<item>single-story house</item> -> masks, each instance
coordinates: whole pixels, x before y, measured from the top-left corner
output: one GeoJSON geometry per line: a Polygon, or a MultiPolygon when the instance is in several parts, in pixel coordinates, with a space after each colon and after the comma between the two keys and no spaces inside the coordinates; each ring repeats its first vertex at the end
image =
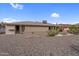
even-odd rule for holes
{"type": "Polygon", "coordinates": [[[17,22],[9,23],[5,23],[5,34],[23,34],[28,33],[41,32],[42,33],[48,31],[53,25],[48,23],[38,22],[24,21],[26,22],[17,22]]]}
{"type": "Polygon", "coordinates": [[[70,24],[53,24],[41,22],[35,22],[29,21],[25,21],[23,22],[19,22],[7,23],[3,23],[3,26],[0,27],[1,29],[0,28],[0,33],[11,34],[20,34],[33,33],[45,33],[52,28],[56,29],[54,28],[60,28],[62,30],[60,31],[65,31],[69,30],[69,28],[70,24]]]}

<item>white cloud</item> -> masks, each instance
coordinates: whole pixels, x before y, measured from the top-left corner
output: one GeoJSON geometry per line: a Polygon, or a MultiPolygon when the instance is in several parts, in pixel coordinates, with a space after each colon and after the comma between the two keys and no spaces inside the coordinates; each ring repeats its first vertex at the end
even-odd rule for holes
{"type": "Polygon", "coordinates": [[[11,6],[16,9],[23,9],[23,5],[15,3],[10,3],[11,6]]]}
{"type": "Polygon", "coordinates": [[[11,23],[14,22],[21,21],[16,19],[10,18],[2,18],[4,19],[0,19],[1,22],[11,23]]]}
{"type": "Polygon", "coordinates": [[[56,18],[60,17],[60,14],[58,13],[52,13],[51,15],[52,17],[56,17],[56,18]]]}
{"type": "Polygon", "coordinates": [[[8,23],[15,22],[16,20],[17,19],[7,18],[3,18],[2,21],[8,23]]]}

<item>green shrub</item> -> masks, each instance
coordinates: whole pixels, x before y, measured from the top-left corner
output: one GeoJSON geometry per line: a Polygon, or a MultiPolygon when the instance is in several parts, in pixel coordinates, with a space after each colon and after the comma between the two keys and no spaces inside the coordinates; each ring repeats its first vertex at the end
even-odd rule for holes
{"type": "Polygon", "coordinates": [[[79,28],[75,25],[71,25],[69,28],[68,32],[72,34],[79,34],[79,28]]]}
{"type": "Polygon", "coordinates": [[[59,33],[59,29],[52,29],[48,31],[48,35],[50,36],[54,36],[59,33]]]}

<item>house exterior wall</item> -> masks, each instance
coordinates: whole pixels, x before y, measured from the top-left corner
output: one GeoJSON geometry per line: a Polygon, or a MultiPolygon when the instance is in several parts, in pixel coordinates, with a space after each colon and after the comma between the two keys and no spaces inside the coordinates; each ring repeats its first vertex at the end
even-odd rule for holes
{"type": "Polygon", "coordinates": [[[6,29],[5,32],[7,34],[15,34],[15,26],[11,25],[6,25],[5,28],[6,29]]]}
{"type": "MultiPolygon", "coordinates": [[[[49,27],[36,26],[25,26],[25,29],[23,33],[26,34],[34,32],[35,33],[42,33],[48,31],[49,27]]],[[[16,34],[15,31],[16,33],[15,25],[6,25],[5,28],[6,29],[5,32],[7,34],[16,34]]]]}
{"type": "Polygon", "coordinates": [[[24,33],[31,32],[44,32],[48,31],[49,27],[45,27],[35,26],[25,26],[25,30],[24,33]]]}

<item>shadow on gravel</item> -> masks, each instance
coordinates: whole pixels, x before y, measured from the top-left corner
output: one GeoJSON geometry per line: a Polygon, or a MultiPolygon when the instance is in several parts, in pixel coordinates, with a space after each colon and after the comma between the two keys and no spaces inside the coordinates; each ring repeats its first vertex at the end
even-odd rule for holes
{"type": "Polygon", "coordinates": [[[79,57],[79,45],[71,44],[70,49],[71,47],[72,52],[75,52],[79,57]]]}

